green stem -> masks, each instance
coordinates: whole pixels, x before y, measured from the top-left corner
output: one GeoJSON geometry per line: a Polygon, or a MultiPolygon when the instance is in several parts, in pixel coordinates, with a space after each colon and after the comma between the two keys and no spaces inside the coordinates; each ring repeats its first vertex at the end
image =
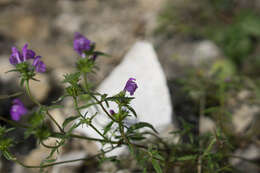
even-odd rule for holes
{"type": "Polygon", "coordinates": [[[16,121],[9,120],[5,118],[2,116],[0,116],[0,120],[2,120],[9,124],[13,126],[24,128],[29,128],[29,126],[15,122],[16,121]]]}
{"type": "Polygon", "coordinates": [[[119,122],[117,120],[110,115],[103,105],[102,102],[97,99],[94,95],[90,94],[91,97],[97,102],[98,102],[98,103],[102,109],[109,118],[115,122],[119,122]]]}
{"type": "Polygon", "coordinates": [[[29,80],[26,80],[26,86],[25,84],[26,92],[27,94],[32,101],[39,106],[41,106],[41,104],[32,96],[29,86],[29,80]]]}
{"type": "Polygon", "coordinates": [[[86,91],[89,91],[87,79],[87,73],[85,71],[83,74],[84,84],[86,91]]]}
{"type": "Polygon", "coordinates": [[[72,162],[83,161],[87,161],[92,160],[97,157],[104,154],[105,153],[107,153],[113,150],[114,149],[109,149],[111,150],[108,150],[104,152],[102,152],[98,154],[94,155],[90,157],[88,157],[77,159],[64,161],[52,163],[50,164],[41,165],[37,166],[27,165],[20,161],[16,159],[17,160],[13,160],[17,163],[26,168],[43,168],[50,167],[56,165],[68,163],[72,162]]]}
{"type": "Polygon", "coordinates": [[[90,137],[82,136],[74,134],[69,135],[74,138],[76,138],[88,140],[101,142],[105,142],[114,144],[118,144],[118,141],[113,141],[105,139],[92,138],[90,137]]]}
{"type": "Polygon", "coordinates": [[[18,92],[13,94],[7,95],[0,95],[0,101],[2,99],[6,99],[19,96],[23,94],[23,92],[18,92]]]}
{"type": "Polygon", "coordinates": [[[134,149],[132,144],[126,136],[124,132],[124,127],[122,123],[122,120],[121,117],[118,123],[119,125],[119,129],[120,133],[122,136],[124,140],[128,145],[131,149],[134,149]]]}
{"type": "Polygon", "coordinates": [[[58,123],[49,112],[47,109],[46,113],[49,117],[55,124],[64,135],[65,133],[65,132],[62,128],[58,123]]]}

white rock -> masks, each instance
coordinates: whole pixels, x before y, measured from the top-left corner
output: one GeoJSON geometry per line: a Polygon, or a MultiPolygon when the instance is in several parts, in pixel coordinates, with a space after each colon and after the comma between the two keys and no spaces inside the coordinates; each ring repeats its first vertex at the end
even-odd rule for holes
{"type": "Polygon", "coordinates": [[[247,127],[252,123],[259,112],[260,110],[258,106],[252,105],[253,106],[246,105],[242,105],[240,108],[235,111],[232,117],[232,121],[234,126],[234,131],[237,133],[244,133],[247,127]]]}
{"type": "Polygon", "coordinates": [[[200,134],[204,134],[208,132],[214,132],[214,131],[216,128],[216,126],[213,120],[208,117],[202,115],[201,117],[200,115],[199,124],[199,130],[200,134]]]}
{"type": "MultiPolygon", "coordinates": [[[[144,121],[149,123],[153,125],[159,132],[163,130],[164,127],[171,123],[172,110],[170,96],[165,76],[153,47],[149,42],[137,42],[127,54],[123,60],[120,65],[117,66],[98,88],[97,91],[101,93],[107,93],[110,97],[122,91],[125,85],[127,80],[131,77],[135,78],[138,85],[138,89],[136,91],[134,95],[135,99],[131,102],[131,106],[136,110],[138,117],[138,121],[144,121]]],[[[108,122],[108,118],[103,114],[99,114],[94,120],[94,125],[101,130],[104,125],[108,122]]],[[[89,136],[93,137],[100,138],[100,136],[88,127],[83,128],[81,127],[77,129],[89,136]]],[[[119,149],[118,151],[112,152],[111,156],[112,155],[116,155],[122,152],[124,149],[119,149]]],[[[113,109],[117,112],[117,105],[111,104],[109,109],[113,109]]],[[[85,114],[84,113],[91,110],[86,110],[81,113],[85,114]]]]}
{"type": "Polygon", "coordinates": [[[244,158],[250,160],[257,160],[258,157],[259,159],[260,153],[259,155],[260,151],[259,147],[253,144],[252,144],[247,147],[248,148],[240,149],[236,150],[233,155],[236,156],[237,156],[237,158],[235,157],[231,158],[230,161],[230,162],[236,169],[241,171],[242,172],[258,173],[259,171],[259,166],[256,164],[242,160],[238,157],[244,158]]]}
{"type": "MultiPolygon", "coordinates": [[[[87,156],[87,153],[83,151],[74,151],[69,153],[68,153],[60,156],[57,160],[57,162],[62,162],[72,160],[84,158],[87,156]]],[[[53,167],[52,173],[63,173],[62,169],[68,169],[70,167],[79,167],[83,162],[83,160],[75,162],[69,162],[62,164],[57,165],[53,167]]]]}
{"type": "Polygon", "coordinates": [[[201,65],[206,63],[207,64],[215,60],[221,56],[220,50],[219,49],[213,42],[206,40],[204,41],[202,41],[199,43],[197,45],[194,49],[192,60],[193,64],[196,66],[201,65]]]}

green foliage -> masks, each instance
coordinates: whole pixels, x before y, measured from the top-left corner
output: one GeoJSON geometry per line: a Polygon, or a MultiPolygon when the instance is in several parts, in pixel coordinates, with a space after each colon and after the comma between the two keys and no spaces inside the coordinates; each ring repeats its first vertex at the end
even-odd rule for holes
{"type": "Polygon", "coordinates": [[[14,160],[14,159],[13,155],[9,152],[10,148],[14,146],[14,140],[11,138],[7,137],[7,133],[15,129],[13,128],[8,128],[1,126],[0,127],[0,150],[4,157],[8,160],[14,160]]]}
{"type": "Polygon", "coordinates": [[[236,0],[202,0],[195,3],[190,0],[187,0],[177,3],[170,0],[164,10],[162,10],[159,20],[159,26],[156,33],[165,34],[169,36],[176,34],[191,37],[205,38],[214,41],[222,50],[225,56],[229,58],[236,65],[241,69],[241,66],[247,61],[248,57],[252,56],[256,49],[256,45],[259,44],[260,32],[260,16],[257,9],[248,8],[238,8],[236,0]]]}
{"type": "MultiPolygon", "coordinates": [[[[258,37],[259,33],[258,28],[260,25],[255,14],[234,14],[236,20],[232,21],[231,25],[222,28],[219,33],[215,32],[212,26],[220,26],[221,21],[213,25],[207,26],[202,30],[197,31],[189,28],[184,32],[194,34],[200,34],[213,40],[221,47],[222,45],[225,53],[231,59],[217,61],[211,68],[208,73],[204,73],[203,69],[187,74],[186,78],[182,78],[180,82],[183,86],[183,90],[187,93],[194,102],[194,107],[198,107],[199,112],[194,112],[197,116],[205,115],[216,121],[216,128],[214,132],[203,135],[196,136],[193,132],[196,127],[182,119],[181,122],[181,130],[170,132],[172,139],[179,139],[175,141],[165,139],[159,135],[155,128],[150,124],[146,122],[137,122],[129,125],[129,119],[136,119],[138,115],[130,104],[134,97],[128,97],[125,90],[123,90],[113,96],[109,96],[106,94],[94,92],[91,85],[88,80],[88,76],[95,68],[95,55],[106,55],[101,52],[95,50],[95,44],[91,44],[91,49],[85,52],[86,57],[78,60],[76,64],[77,72],[64,75],[65,93],[58,99],[49,106],[42,105],[31,95],[29,83],[29,79],[33,79],[34,74],[27,74],[20,79],[26,81],[26,92],[29,97],[37,107],[29,111],[28,120],[24,123],[9,121],[2,117],[0,118],[13,126],[21,127],[26,129],[25,138],[33,136],[38,140],[39,144],[48,149],[49,153],[47,157],[43,159],[41,164],[31,166],[25,165],[21,162],[10,152],[10,148],[15,146],[15,140],[7,137],[8,132],[14,129],[11,128],[0,127],[0,149],[6,159],[15,161],[25,167],[32,168],[39,168],[42,173],[44,168],[73,161],[58,162],[56,157],[63,146],[67,144],[69,140],[76,138],[80,140],[92,141],[101,143],[102,147],[97,155],[79,159],[84,161],[87,166],[89,160],[98,160],[100,164],[106,161],[110,161],[120,164],[119,156],[107,157],[107,153],[123,145],[127,146],[131,155],[129,156],[136,160],[138,169],[144,172],[167,173],[178,169],[180,173],[197,172],[197,171],[209,173],[222,172],[232,172],[233,168],[229,162],[235,143],[232,139],[235,136],[230,132],[229,119],[230,114],[227,105],[227,98],[239,89],[244,82],[240,77],[237,77],[239,67],[244,61],[242,57],[249,56],[253,49],[253,43],[251,37],[258,37]],[[62,122],[58,123],[49,110],[54,109],[61,110],[65,108],[57,103],[62,101],[65,97],[69,97],[73,101],[74,107],[74,112],[62,122]],[[75,134],[74,131],[78,126],[82,126],[93,129],[99,136],[96,138],[75,134]],[[94,120],[99,114],[100,109],[109,120],[105,126],[101,128],[94,125],[94,120]],[[90,111],[83,114],[81,110],[86,108],[94,108],[95,111],[90,111]],[[116,110],[109,110],[111,102],[117,106],[116,110]],[[51,145],[45,143],[49,139],[55,139],[55,143],[51,145]],[[50,123],[56,127],[54,131],[50,123]],[[238,40],[239,44],[235,44],[238,40]]],[[[203,0],[203,2],[207,4],[191,6],[192,13],[202,13],[198,20],[205,19],[209,22],[214,13],[219,12],[228,12],[233,6],[234,1],[230,0],[213,1],[203,0]],[[210,5],[210,10],[205,11],[201,11],[201,8],[210,5]]],[[[16,68],[16,70],[22,69],[24,74],[30,70],[26,69],[26,63],[20,63],[16,68]]],[[[257,99],[259,96],[259,88],[253,81],[250,88],[254,88],[257,99]]],[[[167,11],[166,20],[172,20],[171,11],[167,11]]],[[[218,16],[213,19],[218,22],[218,16]]],[[[178,21],[180,25],[182,21],[178,21]]]]}

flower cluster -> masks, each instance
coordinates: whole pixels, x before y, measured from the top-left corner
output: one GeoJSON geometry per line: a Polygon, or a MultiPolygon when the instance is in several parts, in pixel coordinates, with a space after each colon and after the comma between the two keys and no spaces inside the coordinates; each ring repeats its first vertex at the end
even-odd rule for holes
{"type": "Polygon", "coordinates": [[[11,106],[10,112],[12,120],[17,121],[19,121],[22,115],[24,115],[28,112],[23,103],[18,99],[14,99],[12,103],[13,103],[12,108],[11,106]]]}
{"type": "Polygon", "coordinates": [[[84,58],[86,57],[85,51],[87,51],[91,49],[91,44],[92,44],[90,40],[89,40],[81,34],[77,32],[76,31],[74,38],[74,49],[78,54],[84,58]]]}
{"type": "Polygon", "coordinates": [[[32,59],[33,61],[33,63],[32,64],[37,72],[42,73],[46,71],[46,65],[40,60],[41,56],[36,56],[35,52],[32,50],[28,49],[28,44],[25,44],[23,48],[21,53],[16,47],[12,47],[12,53],[9,59],[9,60],[12,65],[16,65],[27,61],[28,60],[32,59]]]}

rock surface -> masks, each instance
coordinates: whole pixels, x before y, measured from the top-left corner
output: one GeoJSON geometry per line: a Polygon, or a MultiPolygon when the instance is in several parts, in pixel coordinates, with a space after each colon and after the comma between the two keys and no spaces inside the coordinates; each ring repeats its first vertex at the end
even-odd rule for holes
{"type": "Polygon", "coordinates": [[[238,149],[238,150],[234,152],[234,155],[238,157],[236,158],[232,158],[230,162],[234,166],[239,170],[243,172],[258,173],[259,171],[259,165],[254,164],[249,162],[244,162],[243,160],[239,159],[239,157],[250,160],[255,160],[255,161],[260,158],[259,157],[260,150],[258,146],[252,144],[247,147],[248,148],[242,149],[238,149]]]}

